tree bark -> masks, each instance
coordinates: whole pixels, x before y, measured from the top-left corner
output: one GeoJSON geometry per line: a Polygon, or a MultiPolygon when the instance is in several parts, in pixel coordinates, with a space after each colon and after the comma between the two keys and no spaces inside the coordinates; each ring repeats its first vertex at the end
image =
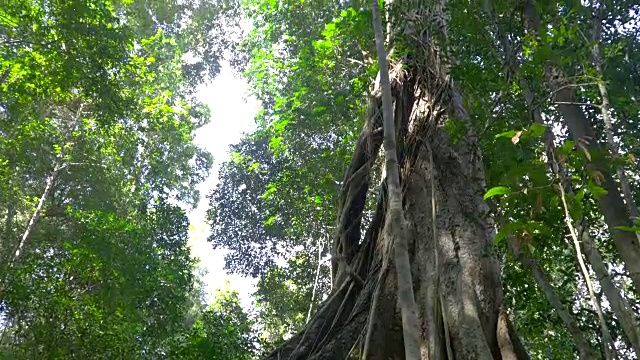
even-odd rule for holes
{"type": "MultiPolygon", "coordinates": [[[[503,309],[499,265],[492,248],[493,233],[489,224],[486,204],[482,200],[481,184],[462,174],[468,171],[470,157],[460,158],[460,148],[469,144],[451,144],[445,129],[437,128],[432,136],[433,169],[425,146],[420,146],[412,170],[405,175],[405,212],[408,224],[408,246],[412,250],[411,267],[421,327],[420,337],[421,359],[447,359],[444,347],[435,346],[436,339],[444,340],[444,324],[433,321],[436,308],[434,292],[438,288],[435,283],[436,273],[440,273],[440,289],[447,318],[451,346],[455,359],[527,359],[526,354],[514,332],[509,329],[508,319],[503,309]],[[434,242],[430,212],[431,192],[430,175],[435,176],[435,194],[440,205],[436,220],[438,239],[434,242]],[[441,267],[435,268],[434,251],[438,251],[441,267]]],[[[362,340],[385,248],[390,241],[388,233],[382,226],[389,222],[378,221],[371,224],[378,229],[369,231],[366,237],[351,267],[357,269],[361,258],[372,262],[362,287],[348,277],[333,293],[309,324],[306,330],[294,337],[270,355],[268,359],[328,359],[345,358],[348,353],[357,353],[362,340]]],[[[399,359],[405,356],[401,335],[401,318],[397,304],[397,276],[391,266],[389,273],[382,285],[369,354],[370,359],[399,359]]]]}
{"type": "Polygon", "coordinates": [[[70,115],[71,119],[70,124],[67,130],[63,141],[61,145],[61,150],[57,155],[51,171],[46,178],[45,187],[39,199],[35,209],[19,241],[13,248],[7,259],[6,264],[3,264],[5,272],[0,279],[0,294],[5,290],[7,279],[7,275],[13,266],[19,261],[23,254],[24,249],[41,217],[44,206],[52,191],[59,172],[64,166],[64,159],[68,150],[68,146],[73,136],[73,132],[79,123],[83,114],[84,104],[80,103],[75,114],[70,115]]]}
{"type": "MultiPolygon", "coordinates": [[[[619,290],[614,284],[595,244],[589,234],[588,228],[582,227],[580,233],[584,235],[581,243],[583,251],[597,276],[601,286],[610,303],[611,307],[619,320],[623,329],[636,353],[640,353],[637,347],[640,331],[635,316],[626,301],[621,295],[619,290]]],[[[580,358],[593,358],[594,352],[585,340],[571,315],[566,311],[548,283],[542,270],[533,259],[521,258],[522,263],[529,267],[541,288],[554,308],[559,314],[577,344],[580,358]]],[[[509,68],[509,77],[516,77],[524,94],[527,106],[531,110],[534,121],[544,125],[540,110],[534,106],[534,96],[527,83],[519,74],[520,67],[512,50],[510,42],[494,14],[491,2],[487,1],[485,5],[485,11],[491,18],[496,28],[498,39],[500,40],[505,61],[509,68]]],[[[560,175],[562,185],[567,192],[573,194],[571,183],[566,179],[564,167],[553,159],[557,158],[555,151],[554,136],[550,130],[546,128],[544,137],[549,166],[551,171],[560,175]]],[[[602,83],[600,90],[603,98],[602,109],[606,126],[608,117],[608,96],[606,92],[606,87],[602,83]]],[[[634,203],[629,201],[627,191],[631,194],[627,183],[625,191],[626,178],[620,177],[623,190],[631,214],[638,214],[634,203]]],[[[592,47],[593,55],[598,71],[602,74],[599,55],[599,49],[597,43],[592,47]]],[[[596,17],[594,28],[594,39],[599,39],[601,17],[596,17]]],[[[613,137],[612,132],[608,131],[607,136],[611,147],[615,150],[615,145],[612,141],[613,137]]],[[[515,250],[512,243],[513,254],[518,254],[520,250],[515,250]]],[[[522,253],[515,257],[523,257],[522,253]]]]}
{"type": "MultiPolygon", "coordinates": [[[[577,261],[585,282],[592,304],[597,315],[602,332],[602,336],[604,343],[604,348],[605,358],[609,360],[613,359],[616,352],[614,343],[607,324],[600,304],[600,300],[595,294],[595,293],[588,270],[585,265],[577,232],[573,224],[572,218],[570,214],[566,199],[566,194],[564,189],[564,185],[561,181],[561,185],[557,186],[560,193],[565,215],[565,222],[569,231],[571,239],[572,238],[577,261]]],[[[556,176],[560,179],[560,175],[556,173],[556,176]]]]}
{"type": "Polygon", "coordinates": [[[370,175],[376,155],[382,144],[382,117],[380,116],[381,100],[379,96],[370,97],[368,108],[368,122],[360,134],[349,166],[345,173],[341,194],[337,221],[332,248],[332,284],[335,289],[344,281],[348,274],[347,265],[353,261],[358,251],[358,246],[361,236],[361,229],[362,215],[369,189],[370,175]]]}
{"type": "Polygon", "coordinates": [[[317,286],[319,280],[320,270],[322,263],[321,259],[322,253],[323,247],[324,249],[324,244],[322,240],[320,240],[318,246],[318,256],[317,261],[318,263],[316,268],[315,277],[312,289],[312,295],[311,300],[309,305],[309,309],[307,314],[306,323],[308,323],[310,319],[313,306],[315,299],[317,286]]]}

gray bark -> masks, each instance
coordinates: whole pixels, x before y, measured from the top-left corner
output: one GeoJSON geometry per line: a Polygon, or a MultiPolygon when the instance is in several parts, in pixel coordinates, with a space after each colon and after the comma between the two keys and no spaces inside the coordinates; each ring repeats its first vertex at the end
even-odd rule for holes
{"type": "MultiPolygon", "coordinates": [[[[578,350],[578,355],[580,359],[594,359],[596,354],[584,337],[573,316],[565,307],[549,282],[543,270],[535,260],[527,258],[516,245],[512,236],[508,239],[513,255],[526,267],[531,271],[538,286],[543,292],[552,306],[556,311],[571,335],[578,350]]],[[[502,46],[503,55],[508,66],[509,72],[509,76],[516,78],[523,92],[526,104],[530,111],[534,122],[544,125],[544,122],[540,110],[534,106],[534,95],[525,79],[520,76],[520,67],[512,50],[510,41],[494,15],[491,0],[485,3],[485,11],[492,19],[496,28],[498,37],[502,46]]],[[[560,164],[555,161],[554,134],[547,128],[544,134],[545,145],[549,169],[554,173],[564,174],[564,169],[562,169],[560,164]]],[[[563,183],[562,186],[570,186],[570,184],[563,183]]]]}
{"type": "MultiPolygon", "coordinates": [[[[406,199],[406,215],[411,227],[415,244],[414,273],[418,303],[422,304],[421,312],[425,337],[439,337],[444,333],[432,319],[436,311],[432,292],[439,289],[442,295],[452,349],[456,359],[484,359],[499,358],[501,353],[509,350],[500,346],[498,339],[498,320],[502,299],[499,265],[492,248],[493,233],[488,220],[488,209],[482,198],[482,183],[460,175],[476,161],[469,156],[462,158],[460,149],[451,145],[444,130],[437,130],[432,140],[434,168],[430,167],[425,148],[417,161],[413,172],[408,179],[406,199]],[[431,191],[430,176],[435,176],[436,200],[439,205],[436,220],[438,239],[429,240],[433,223],[424,208],[431,202],[431,191]],[[439,256],[439,268],[435,268],[434,245],[439,256]],[[441,274],[439,286],[433,283],[437,273],[441,274]]],[[[432,356],[422,358],[444,358],[433,352],[438,348],[432,347],[425,350],[432,356]]],[[[471,144],[458,144],[463,148],[471,144]]]]}
{"type": "MultiPolygon", "coordinates": [[[[602,287],[608,298],[612,298],[611,305],[618,318],[622,317],[624,322],[623,327],[627,336],[637,338],[637,327],[634,315],[628,311],[628,306],[611,280],[608,274],[597,249],[591,238],[587,235],[583,248],[586,255],[600,281],[602,287]],[[586,241],[589,241],[588,247],[586,241]]],[[[570,314],[566,311],[548,283],[544,281],[546,277],[535,261],[530,259],[521,259],[531,270],[552,305],[561,316],[578,347],[581,358],[594,356],[593,351],[585,340],[570,314]]],[[[485,10],[493,20],[502,48],[505,59],[509,67],[510,75],[516,77],[524,94],[527,105],[531,110],[533,119],[536,123],[544,124],[540,111],[534,104],[534,96],[525,80],[519,76],[519,65],[512,51],[510,42],[494,15],[491,2],[487,1],[485,5],[485,10]]],[[[545,143],[551,171],[559,174],[563,187],[568,193],[572,193],[571,185],[564,175],[565,171],[562,165],[554,160],[556,158],[553,133],[547,129],[544,135],[545,143]]],[[[608,108],[608,99],[605,86],[603,96],[603,111],[608,108]]],[[[598,48],[595,44],[594,49],[594,61],[599,64],[598,48]]],[[[608,110],[602,114],[607,120],[608,110]]],[[[599,27],[594,32],[599,32],[599,27]]],[[[632,207],[629,211],[633,214],[632,207]]],[[[621,183],[625,182],[621,178],[621,183]]]]}
{"type": "MultiPolygon", "coordinates": [[[[412,131],[404,136],[406,153],[403,169],[404,209],[412,275],[420,324],[420,359],[447,360],[444,323],[437,320],[438,308],[436,292],[441,292],[451,348],[454,359],[529,359],[503,310],[499,263],[493,251],[494,232],[487,206],[482,197],[485,191],[482,179],[482,161],[473,149],[477,146],[471,136],[453,145],[445,129],[433,126],[444,113],[438,109],[442,104],[430,108],[420,99],[414,99],[411,107],[395,113],[407,117],[412,131]],[[432,193],[436,196],[438,207],[435,223],[431,215],[432,193]],[[430,141],[431,155],[423,141],[430,141]],[[437,268],[435,258],[436,250],[439,259],[437,268]]],[[[343,359],[350,353],[357,356],[361,349],[379,275],[391,241],[385,218],[385,192],[383,187],[381,204],[350,265],[365,281],[363,287],[347,275],[341,284],[337,284],[331,297],[311,320],[306,329],[270,355],[267,359],[343,359]]],[[[397,277],[393,266],[389,266],[389,274],[382,280],[368,354],[369,359],[400,359],[405,358],[400,310],[398,306],[397,277]]],[[[402,89],[415,89],[415,84],[409,82],[402,89]]],[[[396,98],[396,108],[406,102],[396,98]]],[[[397,90],[398,97],[405,92],[397,90]]],[[[387,256],[385,261],[395,261],[387,256]]]]}
{"type": "Polygon", "coordinates": [[[45,187],[39,199],[35,209],[18,243],[12,248],[4,266],[5,274],[2,276],[0,284],[0,294],[4,291],[7,279],[6,275],[13,266],[19,261],[23,254],[25,247],[31,236],[37,224],[40,220],[45,204],[51,193],[59,172],[64,166],[63,162],[70,142],[73,136],[73,132],[80,122],[84,107],[84,104],[80,103],[76,112],[70,115],[70,124],[66,132],[64,140],[61,145],[61,152],[57,155],[51,171],[46,178],[45,187]]]}
{"type": "MultiPolygon", "coordinates": [[[[370,99],[368,124],[359,138],[351,165],[347,168],[333,251],[333,293],[303,331],[269,355],[267,359],[341,359],[361,356],[367,342],[367,359],[401,359],[407,357],[403,335],[402,306],[398,306],[401,275],[395,266],[406,259],[389,256],[396,240],[394,225],[398,218],[391,215],[391,209],[399,208],[403,211],[411,279],[418,313],[420,360],[529,359],[504,310],[499,262],[493,250],[494,229],[485,200],[484,168],[476,136],[469,125],[467,136],[454,144],[441,123],[454,120],[469,123],[461,95],[454,88],[440,50],[433,47],[433,39],[411,39],[405,45],[414,50],[411,59],[392,67],[391,94],[395,101],[395,130],[384,130],[384,136],[397,139],[397,153],[385,151],[388,158],[397,157],[386,169],[399,171],[398,189],[402,186],[401,201],[393,200],[389,178],[389,197],[383,184],[377,211],[362,241],[350,232],[360,220],[363,208],[360,200],[366,197],[372,159],[380,145],[379,114],[384,105],[378,95],[370,99]],[[360,284],[350,271],[365,280],[360,284]],[[450,344],[451,356],[447,355],[446,343],[450,344]],[[433,211],[432,200],[437,204],[437,211],[433,211]]],[[[387,69],[386,62],[379,67],[387,69]]]]}
{"type": "MultiPolygon", "coordinates": [[[[584,278],[591,302],[597,315],[602,332],[602,337],[604,344],[604,348],[605,358],[609,360],[613,359],[615,352],[616,354],[615,346],[613,341],[601,307],[599,298],[595,294],[588,270],[584,261],[577,232],[570,214],[568,205],[567,204],[565,191],[563,186],[558,186],[565,215],[565,222],[572,238],[577,261],[582,274],[584,278]]],[[[560,177],[557,172],[556,176],[560,177]]]]}

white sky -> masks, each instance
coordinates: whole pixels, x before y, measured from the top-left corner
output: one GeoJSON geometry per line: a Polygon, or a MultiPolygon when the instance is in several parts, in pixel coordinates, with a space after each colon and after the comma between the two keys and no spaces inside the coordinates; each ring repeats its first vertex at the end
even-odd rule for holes
{"type": "Polygon", "coordinates": [[[225,250],[214,250],[211,244],[206,240],[210,233],[206,218],[206,213],[208,206],[207,196],[218,182],[218,172],[220,164],[229,159],[229,145],[239,142],[243,133],[249,132],[255,128],[254,118],[261,106],[255,98],[248,96],[248,86],[244,80],[233,75],[229,66],[224,64],[221,72],[212,83],[201,87],[197,94],[198,99],[209,106],[211,113],[211,119],[210,123],[196,131],[195,143],[213,154],[214,164],[209,178],[198,186],[201,193],[201,200],[197,207],[188,213],[190,224],[190,243],[193,256],[199,258],[201,267],[207,270],[208,274],[203,278],[208,299],[218,289],[225,288],[229,279],[229,288],[239,291],[244,308],[249,307],[252,299],[251,294],[255,289],[253,280],[235,275],[230,276],[223,270],[225,250]]]}

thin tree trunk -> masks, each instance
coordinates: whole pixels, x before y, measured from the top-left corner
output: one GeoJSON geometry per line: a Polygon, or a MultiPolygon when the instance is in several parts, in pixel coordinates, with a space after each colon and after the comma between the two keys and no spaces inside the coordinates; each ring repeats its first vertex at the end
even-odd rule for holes
{"type": "Polygon", "coordinates": [[[45,203],[50,194],[59,171],[62,165],[63,155],[62,151],[58,156],[58,157],[50,174],[47,179],[45,188],[38,202],[36,209],[31,217],[29,222],[25,230],[9,264],[9,268],[18,260],[26,243],[34,229],[36,224],[39,220],[45,203]]]}
{"type": "Polygon", "coordinates": [[[599,301],[595,294],[589,273],[584,262],[577,233],[573,225],[572,220],[566,200],[564,185],[558,185],[565,214],[565,221],[570,233],[576,253],[576,257],[586,284],[593,307],[597,314],[603,337],[604,342],[605,356],[607,360],[611,360],[616,352],[614,347],[614,344],[599,301]]]}
{"type": "MultiPolygon", "coordinates": [[[[605,4],[601,3],[596,13],[594,20],[592,54],[593,62],[600,78],[598,82],[598,88],[602,98],[600,108],[603,119],[605,132],[607,140],[611,153],[613,159],[619,159],[619,149],[614,137],[613,124],[610,111],[610,104],[608,92],[605,83],[599,44],[602,30],[602,22],[604,19],[604,8],[605,4]]],[[[633,198],[629,182],[622,166],[617,165],[616,170],[624,198],[626,204],[630,215],[633,221],[637,220],[638,216],[638,209],[633,198]]]]}
{"type": "Polygon", "coordinates": [[[636,320],[636,316],[624,297],[620,293],[618,289],[614,284],[610,275],[593,240],[590,235],[587,226],[581,229],[582,248],[590,263],[598,279],[603,291],[623,330],[636,354],[640,354],[640,329],[636,320]]]}
{"type": "Polygon", "coordinates": [[[410,260],[408,255],[407,240],[405,234],[405,222],[403,210],[396,142],[396,133],[393,112],[393,104],[386,51],[384,43],[380,10],[377,0],[372,0],[371,5],[379,68],[382,94],[383,125],[384,131],[383,143],[385,155],[386,180],[388,189],[389,199],[387,222],[387,228],[392,239],[396,272],[398,279],[398,300],[401,310],[405,355],[406,359],[420,359],[420,328],[418,320],[417,309],[413,289],[410,260]]]}
{"type": "MultiPolygon", "coordinates": [[[[616,315],[620,320],[623,328],[634,348],[638,338],[638,328],[635,318],[628,305],[612,281],[603,263],[598,250],[586,230],[585,241],[582,246],[587,257],[600,281],[603,290],[607,296],[616,315]]],[[[531,110],[534,121],[544,125],[540,110],[533,104],[534,96],[525,80],[519,76],[519,65],[512,51],[509,41],[493,13],[492,5],[488,0],[485,4],[485,10],[491,17],[497,30],[498,36],[502,44],[505,59],[509,67],[511,76],[516,76],[523,91],[527,105],[531,110]]],[[[554,161],[555,156],[554,135],[548,128],[544,137],[551,171],[560,174],[562,186],[568,191],[572,193],[571,185],[564,175],[563,165],[554,161]]],[[[536,275],[536,279],[540,276],[544,276],[539,268],[535,270],[535,261],[531,269],[536,275]]],[[[577,328],[565,321],[572,335],[577,328]]],[[[548,294],[549,300],[556,310],[560,312],[556,306],[558,300],[553,302],[548,294]]],[[[592,350],[589,346],[590,356],[594,356],[592,350]]],[[[582,356],[589,353],[580,350],[582,356]]],[[[579,349],[584,348],[578,344],[579,349]]],[[[563,320],[567,317],[563,315],[563,320]]]]}
{"type": "Polygon", "coordinates": [[[64,150],[57,157],[56,161],[52,170],[47,179],[44,190],[39,200],[35,210],[31,217],[27,226],[18,244],[13,249],[9,255],[5,265],[0,284],[0,296],[4,292],[7,280],[7,276],[11,269],[20,258],[27,242],[36,225],[40,218],[44,205],[50,194],[62,164],[64,150]]]}
{"type": "Polygon", "coordinates": [[[563,304],[550,283],[544,271],[534,259],[527,258],[514,242],[513,236],[508,236],[509,245],[515,257],[525,266],[531,271],[539,287],[543,292],[552,306],[556,311],[571,335],[578,350],[579,359],[585,360],[596,359],[595,353],[588,342],[584,337],[578,325],[573,316],[563,304]]]}
{"type": "Polygon", "coordinates": [[[60,170],[63,166],[64,158],[66,154],[67,146],[71,139],[74,130],[80,119],[83,109],[83,104],[80,104],[77,113],[72,117],[70,126],[67,130],[60,152],[57,156],[52,170],[47,178],[43,192],[39,199],[37,206],[28,223],[19,242],[15,248],[12,255],[7,264],[6,271],[8,272],[11,267],[18,261],[22,254],[25,246],[34,230],[36,225],[40,219],[45,203],[51,192],[60,170]]]}
{"type": "MultiPolygon", "coordinates": [[[[509,244],[514,254],[532,273],[538,285],[546,296],[549,302],[558,313],[573,338],[578,350],[579,359],[595,359],[595,353],[584,337],[574,318],[564,306],[552,287],[542,269],[534,259],[528,259],[515,244],[513,238],[509,237],[509,244]]],[[[516,77],[523,92],[527,108],[531,110],[531,116],[535,122],[545,126],[540,110],[534,106],[534,95],[525,79],[520,76],[520,68],[515,55],[512,50],[510,42],[495,16],[493,12],[493,4],[489,1],[485,1],[485,10],[491,18],[496,28],[498,37],[501,44],[504,55],[509,71],[509,78],[516,77]]],[[[553,160],[555,157],[554,134],[547,127],[544,134],[544,139],[549,168],[554,173],[565,174],[561,164],[553,160]]],[[[562,181],[561,186],[565,187],[570,185],[562,181]]]]}
{"type": "MultiPolygon", "coordinates": [[[[631,224],[627,210],[618,188],[609,171],[609,162],[606,158],[606,153],[599,145],[594,130],[582,110],[574,101],[575,88],[557,65],[549,60],[546,67],[546,80],[558,103],[559,110],[562,115],[575,143],[583,148],[587,159],[586,170],[608,193],[597,198],[599,206],[610,232],[614,238],[616,247],[626,269],[633,283],[636,293],[640,295],[640,246],[636,234],[618,229],[622,226],[630,226],[631,224]]],[[[525,12],[526,22],[531,32],[538,34],[540,27],[540,20],[533,0],[527,0],[525,12]]]]}

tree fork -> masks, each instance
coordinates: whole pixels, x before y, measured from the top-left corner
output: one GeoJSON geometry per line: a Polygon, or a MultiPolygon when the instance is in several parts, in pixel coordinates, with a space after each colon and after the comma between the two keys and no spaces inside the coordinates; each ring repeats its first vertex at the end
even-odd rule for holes
{"type": "MultiPolygon", "coordinates": [[[[339,208],[337,224],[333,241],[332,256],[332,286],[337,288],[346,276],[346,267],[354,257],[360,240],[360,223],[369,186],[370,171],[377,153],[382,143],[382,130],[376,116],[372,116],[359,136],[354,154],[348,169],[345,173],[342,194],[342,202],[339,208]]],[[[373,106],[377,102],[372,98],[373,106]]]]}

